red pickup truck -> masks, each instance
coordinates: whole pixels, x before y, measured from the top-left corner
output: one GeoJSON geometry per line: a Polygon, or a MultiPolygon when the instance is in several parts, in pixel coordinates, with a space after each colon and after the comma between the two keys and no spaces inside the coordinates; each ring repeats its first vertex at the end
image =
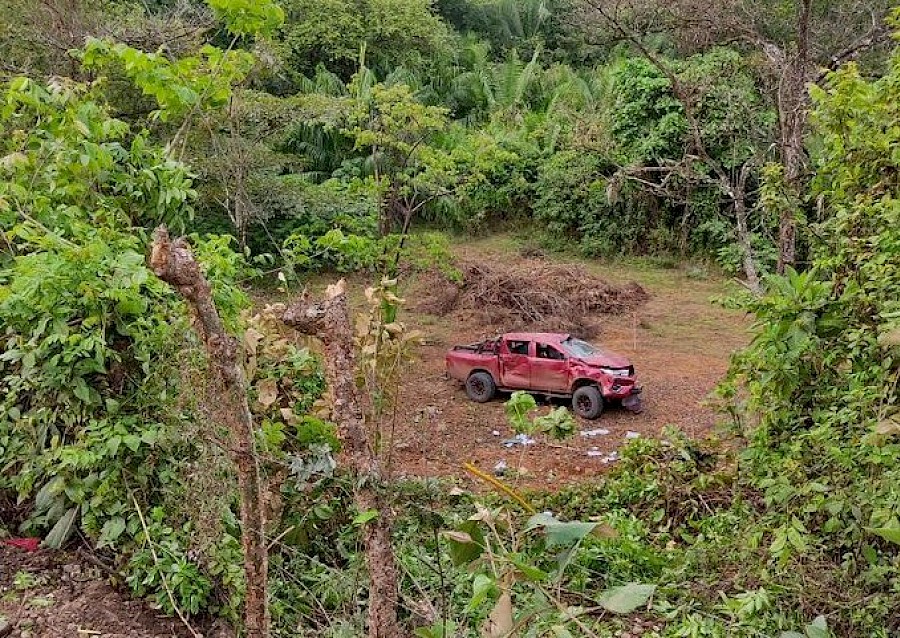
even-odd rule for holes
{"type": "Polygon", "coordinates": [[[574,412],[587,419],[594,419],[600,416],[605,403],[617,401],[633,412],[641,412],[641,388],[637,386],[634,368],[627,358],[601,350],[591,344],[566,334],[550,333],[508,333],[492,339],[475,344],[454,346],[446,355],[446,368],[450,377],[464,382],[467,394],[475,402],[488,402],[497,392],[523,390],[554,397],[571,398],[574,412]]]}

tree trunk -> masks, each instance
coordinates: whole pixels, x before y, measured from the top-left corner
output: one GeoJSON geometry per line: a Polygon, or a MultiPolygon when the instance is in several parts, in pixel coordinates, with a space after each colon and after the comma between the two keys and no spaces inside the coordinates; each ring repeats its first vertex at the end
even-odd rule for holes
{"type": "MultiPolygon", "coordinates": [[[[791,201],[800,201],[804,156],[804,135],[808,118],[808,98],[806,85],[810,69],[809,51],[811,0],[800,0],[797,15],[797,49],[793,56],[785,56],[777,98],[778,105],[781,153],[785,174],[785,181],[791,201]]],[[[788,207],[784,207],[779,222],[779,252],[777,266],[777,274],[784,274],[785,270],[796,265],[796,214],[788,207]]]]}
{"type": "Polygon", "coordinates": [[[378,515],[363,526],[363,541],[370,578],[370,587],[368,617],[368,638],[398,638],[402,635],[397,620],[397,573],[391,536],[392,515],[384,495],[378,459],[369,443],[356,382],[356,360],[353,335],[343,279],[337,285],[328,286],[323,303],[311,303],[305,297],[285,310],[281,317],[284,323],[303,334],[318,337],[323,343],[327,376],[333,399],[333,416],[355,477],[354,499],[359,512],[374,512],[378,515]]]}
{"type": "Polygon", "coordinates": [[[743,167],[736,187],[732,189],[732,198],[734,206],[737,239],[742,252],[742,262],[748,286],[753,293],[762,294],[762,288],[754,259],[750,233],[747,222],[748,216],[746,206],[746,197],[745,193],[746,181],[750,171],[750,164],[743,167]]]}
{"type": "MultiPolygon", "coordinates": [[[[802,76],[786,79],[785,85],[779,93],[779,109],[781,118],[780,125],[782,162],[785,170],[785,181],[790,201],[799,201],[802,188],[802,178],[804,158],[803,137],[807,122],[807,101],[805,95],[805,84],[802,76]]],[[[786,268],[796,265],[796,215],[790,207],[784,207],[779,222],[779,251],[777,267],[778,274],[784,274],[786,268]]],[[[800,69],[792,69],[788,72],[792,75],[801,73],[800,69]]]]}
{"type": "Polygon", "coordinates": [[[186,299],[194,315],[194,325],[205,346],[214,370],[223,387],[221,413],[227,415],[227,426],[231,434],[231,454],[237,470],[240,499],[240,511],[246,587],[245,606],[245,626],[247,638],[267,638],[269,631],[269,617],[267,603],[267,547],[264,535],[265,516],[260,472],[254,448],[253,422],[247,398],[246,381],[239,357],[240,349],[237,339],[227,333],[213,301],[210,287],[193,256],[188,242],[182,237],[172,242],[164,225],[155,230],[150,265],[158,277],[172,286],[186,299]]]}

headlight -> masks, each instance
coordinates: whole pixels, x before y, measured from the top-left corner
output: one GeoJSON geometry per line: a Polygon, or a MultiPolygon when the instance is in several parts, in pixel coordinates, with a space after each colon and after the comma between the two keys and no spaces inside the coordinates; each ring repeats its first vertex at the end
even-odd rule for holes
{"type": "Polygon", "coordinates": [[[630,376],[630,370],[626,368],[621,369],[605,368],[601,368],[604,372],[614,377],[626,377],[630,376]]]}

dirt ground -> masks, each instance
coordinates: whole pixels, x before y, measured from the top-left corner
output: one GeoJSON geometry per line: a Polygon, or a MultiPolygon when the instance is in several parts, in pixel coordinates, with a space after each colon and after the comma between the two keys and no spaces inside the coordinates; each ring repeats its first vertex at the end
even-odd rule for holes
{"type": "MultiPolygon", "coordinates": [[[[614,462],[609,456],[631,437],[657,437],[666,425],[673,425],[695,438],[711,433],[719,417],[704,401],[727,369],[730,354],[748,341],[748,322],[744,314],[715,306],[709,298],[726,292],[726,280],[680,269],[665,269],[635,262],[633,266],[619,263],[614,266],[588,264],[590,271],[612,283],[636,281],[650,293],[650,299],[631,314],[593,317],[600,327],[594,342],[631,359],[644,390],[644,412],[636,415],[620,408],[610,408],[596,421],[579,421],[580,434],[560,443],[538,436],[532,445],[507,447],[502,443],[514,436],[504,416],[503,396],[485,405],[469,402],[461,385],[444,376],[444,354],[453,344],[473,342],[497,334],[496,326],[486,326],[470,313],[460,312],[442,316],[406,311],[403,320],[426,333],[426,342],[403,377],[394,435],[395,449],[393,467],[400,476],[466,476],[461,464],[468,461],[490,472],[500,463],[507,466],[514,482],[533,487],[553,488],[562,484],[583,481],[604,472],[614,462]]],[[[482,241],[460,249],[466,257],[501,262],[516,258],[509,247],[482,241]]],[[[404,294],[409,307],[433,292],[411,280],[404,294]]]]}
{"type": "MultiPolygon", "coordinates": [[[[114,591],[102,570],[87,564],[72,554],[42,550],[32,553],[0,544],[0,637],[23,638],[195,638],[178,619],[168,618],[149,608],[146,604],[129,597],[127,591],[114,591]]],[[[220,631],[199,632],[209,638],[219,638],[220,631]]]]}

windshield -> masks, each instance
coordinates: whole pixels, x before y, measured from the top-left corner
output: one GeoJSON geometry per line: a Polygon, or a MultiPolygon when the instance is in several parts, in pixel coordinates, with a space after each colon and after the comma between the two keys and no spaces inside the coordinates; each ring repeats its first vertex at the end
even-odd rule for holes
{"type": "Polygon", "coordinates": [[[561,342],[561,344],[566,351],[572,356],[581,358],[588,357],[599,354],[601,354],[601,351],[591,344],[581,340],[569,337],[561,342]]]}

